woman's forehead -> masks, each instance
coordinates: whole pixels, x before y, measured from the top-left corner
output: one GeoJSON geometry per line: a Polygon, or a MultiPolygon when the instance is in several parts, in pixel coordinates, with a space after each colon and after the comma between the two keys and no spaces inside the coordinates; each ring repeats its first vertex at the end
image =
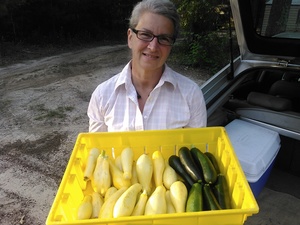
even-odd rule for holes
{"type": "Polygon", "coordinates": [[[174,26],[172,21],[168,18],[162,15],[157,14],[149,12],[145,12],[140,16],[136,29],[144,29],[150,31],[151,31],[156,34],[160,34],[162,33],[169,34],[173,34],[174,32],[174,26]]]}

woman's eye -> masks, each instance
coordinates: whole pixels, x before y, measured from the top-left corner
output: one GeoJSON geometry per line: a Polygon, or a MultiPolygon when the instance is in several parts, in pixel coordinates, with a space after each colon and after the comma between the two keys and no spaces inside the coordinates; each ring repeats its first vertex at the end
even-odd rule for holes
{"type": "Polygon", "coordinates": [[[161,41],[166,42],[170,42],[170,38],[161,36],[160,39],[161,41]]]}
{"type": "Polygon", "coordinates": [[[164,36],[160,36],[160,42],[170,44],[174,43],[173,42],[172,38],[164,36]]]}
{"type": "Polygon", "coordinates": [[[142,32],[141,31],[140,36],[144,38],[148,38],[151,39],[153,35],[149,33],[142,32]]]}

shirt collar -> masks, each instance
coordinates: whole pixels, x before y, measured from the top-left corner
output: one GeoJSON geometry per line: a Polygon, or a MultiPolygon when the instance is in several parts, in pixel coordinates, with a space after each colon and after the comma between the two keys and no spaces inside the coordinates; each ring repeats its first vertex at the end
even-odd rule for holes
{"type": "Polygon", "coordinates": [[[162,81],[162,85],[165,81],[166,82],[170,83],[173,87],[174,89],[177,85],[177,81],[174,75],[176,72],[171,69],[166,63],[165,65],[165,69],[162,76],[160,80],[161,83],[162,81]]]}
{"type": "MultiPolygon", "coordinates": [[[[115,91],[119,86],[124,85],[125,85],[126,89],[131,87],[133,86],[131,78],[131,60],[123,69],[120,73],[115,86],[115,91]]],[[[165,82],[170,83],[173,87],[174,89],[177,85],[177,82],[174,75],[175,71],[173,71],[166,63],[165,65],[165,69],[160,80],[158,84],[160,86],[164,84],[165,82]]]]}

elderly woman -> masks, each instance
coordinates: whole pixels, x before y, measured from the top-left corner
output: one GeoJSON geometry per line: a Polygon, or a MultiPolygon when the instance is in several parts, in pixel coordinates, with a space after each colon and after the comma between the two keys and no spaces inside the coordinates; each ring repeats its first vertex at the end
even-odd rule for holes
{"type": "Polygon", "coordinates": [[[166,65],[166,61],[170,53],[179,31],[179,17],[176,9],[172,2],[168,0],[145,0],[138,3],[134,8],[131,15],[129,27],[127,32],[128,40],[128,45],[132,52],[132,59],[124,68],[121,72],[98,86],[92,94],[88,108],[89,124],[89,132],[117,131],[173,129],[192,127],[205,127],[207,122],[207,116],[205,102],[201,90],[196,83],[184,76],[174,71],[166,65]]]}

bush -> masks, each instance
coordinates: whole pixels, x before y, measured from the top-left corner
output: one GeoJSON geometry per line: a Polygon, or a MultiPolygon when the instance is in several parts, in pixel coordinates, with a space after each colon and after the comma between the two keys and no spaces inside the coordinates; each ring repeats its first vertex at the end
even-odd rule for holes
{"type": "Polygon", "coordinates": [[[179,41],[174,47],[172,55],[170,56],[170,60],[174,61],[179,64],[192,67],[200,67],[209,71],[212,75],[224,66],[229,63],[230,56],[229,41],[228,37],[221,32],[215,31],[203,35],[197,34],[184,34],[185,38],[179,41]]]}

